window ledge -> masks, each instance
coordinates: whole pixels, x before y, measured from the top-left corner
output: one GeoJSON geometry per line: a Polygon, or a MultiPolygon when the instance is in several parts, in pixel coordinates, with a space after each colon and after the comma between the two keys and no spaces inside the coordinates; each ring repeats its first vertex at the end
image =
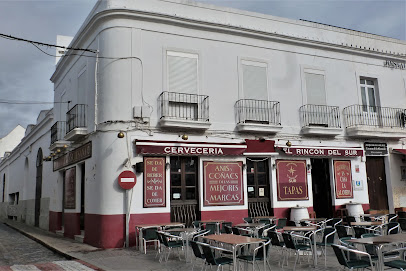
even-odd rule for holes
{"type": "Polygon", "coordinates": [[[392,127],[394,128],[386,127],[377,127],[365,126],[359,125],[361,126],[358,126],[346,128],[347,135],[350,137],[358,138],[362,138],[366,137],[371,138],[388,138],[395,139],[406,138],[406,129],[398,127],[392,127]]]}
{"type": "Polygon", "coordinates": [[[206,121],[194,121],[190,120],[170,119],[162,118],[159,122],[159,126],[166,128],[179,128],[193,130],[206,130],[210,128],[211,123],[206,121]]]}
{"type": "Polygon", "coordinates": [[[273,124],[265,124],[247,123],[238,123],[237,126],[237,130],[240,132],[249,132],[266,133],[275,134],[279,132],[283,128],[281,125],[273,124]]]}

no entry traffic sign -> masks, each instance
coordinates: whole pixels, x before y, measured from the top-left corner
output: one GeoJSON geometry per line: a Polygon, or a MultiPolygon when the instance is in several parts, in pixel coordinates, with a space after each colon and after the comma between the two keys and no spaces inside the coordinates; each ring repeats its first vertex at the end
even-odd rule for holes
{"type": "Polygon", "coordinates": [[[120,187],[126,190],[130,189],[134,187],[136,183],[136,175],[131,171],[124,171],[119,175],[118,180],[120,187]]]}

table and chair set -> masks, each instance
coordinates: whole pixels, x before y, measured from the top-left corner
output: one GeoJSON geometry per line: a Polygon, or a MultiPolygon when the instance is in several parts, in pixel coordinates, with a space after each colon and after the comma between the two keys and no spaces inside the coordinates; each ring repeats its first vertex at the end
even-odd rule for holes
{"type": "MultiPolygon", "coordinates": [[[[141,224],[135,225],[137,240],[136,242],[141,252],[146,253],[148,244],[154,244],[160,262],[167,261],[172,251],[177,250],[179,258],[182,260],[184,253],[184,261],[193,263],[193,268],[200,259],[206,265],[217,266],[218,269],[225,265],[229,265],[235,270],[242,270],[240,266],[245,264],[246,269],[249,263],[252,264],[253,270],[259,270],[259,265],[264,270],[270,270],[270,265],[267,260],[267,256],[271,245],[271,241],[267,233],[272,230],[276,230],[278,224],[270,223],[279,220],[272,216],[266,217],[255,217],[245,220],[241,223],[234,224],[223,220],[212,220],[192,221],[192,227],[185,227],[184,223],[141,224]]],[[[284,219],[281,219],[281,224],[285,225],[284,219]]]]}

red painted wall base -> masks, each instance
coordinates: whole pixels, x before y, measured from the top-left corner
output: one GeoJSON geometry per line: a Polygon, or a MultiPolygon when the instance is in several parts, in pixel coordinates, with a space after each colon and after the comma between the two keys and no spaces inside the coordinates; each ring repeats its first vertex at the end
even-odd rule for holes
{"type": "Polygon", "coordinates": [[[64,236],[70,238],[74,239],[74,235],[80,235],[81,231],[80,230],[80,213],[64,213],[64,236]]]}
{"type": "Polygon", "coordinates": [[[62,229],[62,213],[60,212],[49,211],[49,231],[54,232],[62,229]]]}
{"type": "Polygon", "coordinates": [[[247,208],[242,210],[231,210],[211,211],[202,211],[201,214],[201,219],[202,221],[207,220],[223,220],[228,222],[232,222],[234,224],[244,223],[243,217],[248,217],[248,212],[247,208]]]}

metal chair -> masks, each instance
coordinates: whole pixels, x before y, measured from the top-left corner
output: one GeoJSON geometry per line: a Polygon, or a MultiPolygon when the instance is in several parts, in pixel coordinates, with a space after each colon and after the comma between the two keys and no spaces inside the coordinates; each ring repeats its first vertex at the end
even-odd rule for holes
{"type": "Polygon", "coordinates": [[[367,229],[364,227],[353,226],[354,236],[356,238],[361,238],[361,235],[365,234],[366,232],[367,234],[367,229]]]}
{"type": "Polygon", "coordinates": [[[304,252],[305,251],[311,252],[312,250],[312,243],[310,238],[308,237],[293,234],[284,232],[282,235],[285,245],[286,248],[294,251],[296,256],[293,270],[295,270],[298,259],[299,259],[300,251],[304,252]],[[308,241],[306,242],[296,243],[293,238],[295,238],[293,237],[300,239],[308,241]]]}
{"type": "Polygon", "coordinates": [[[195,264],[197,260],[198,259],[202,259],[204,264],[205,262],[205,256],[202,252],[197,243],[198,242],[191,240],[189,243],[192,248],[193,254],[194,252],[195,260],[193,262],[192,271],[193,271],[195,264]]]}
{"type": "MultiPolygon", "coordinates": [[[[394,268],[402,270],[406,270],[406,261],[403,259],[396,259],[398,260],[385,261],[384,264],[386,266],[391,267],[389,268],[394,268]]],[[[384,252],[384,257],[385,257],[387,253],[398,253],[396,254],[401,255],[405,252],[406,248],[406,247],[402,247],[402,248],[395,249],[387,252],[384,252]]]]}
{"type": "Polygon", "coordinates": [[[354,249],[342,246],[335,244],[332,245],[335,254],[339,263],[346,268],[350,269],[350,270],[362,268],[362,269],[366,268],[370,268],[373,270],[374,265],[370,255],[368,253],[354,249]],[[359,259],[350,259],[346,256],[350,253],[352,253],[360,256],[364,256],[364,257],[369,260],[359,259]]]}
{"type": "MultiPolygon", "coordinates": [[[[241,255],[237,257],[240,260],[248,263],[251,262],[253,267],[253,271],[255,271],[255,263],[257,264],[258,268],[257,270],[260,270],[260,268],[257,262],[259,261],[263,261],[264,259],[264,247],[265,249],[265,255],[268,255],[271,241],[269,239],[268,241],[254,249],[252,254],[245,255],[241,255]]],[[[267,263],[270,270],[271,270],[271,267],[267,259],[266,262],[267,263]]]]}
{"type": "Polygon", "coordinates": [[[340,224],[340,222],[341,224],[343,220],[340,218],[329,218],[331,219],[327,219],[325,222],[326,227],[331,227],[335,228],[335,226],[340,224]]]}
{"type": "Polygon", "coordinates": [[[213,250],[224,251],[230,252],[232,251],[217,247],[213,247],[205,243],[198,243],[198,244],[201,248],[207,264],[213,266],[213,265],[217,266],[217,271],[224,265],[231,264],[233,264],[233,259],[228,257],[224,257],[220,256],[221,257],[215,257],[215,254],[213,250]]]}
{"type": "Polygon", "coordinates": [[[279,218],[277,224],[276,229],[279,230],[284,228],[282,227],[285,227],[287,223],[287,218],[279,218]]]}
{"type": "Polygon", "coordinates": [[[233,222],[222,222],[221,227],[221,233],[232,233],[227,231],[229,230],[228,229],[229,229],[231,232],[232,223],[233,222]],[[227,229],[227,226],[229,228],[227,229]]]}
{"type": "Polygon", "coordinates": [[[150,228],[143,228],[142,231],[143,237],[142,235],[142,239],[144,250],[145,255],[146,253],[147,243],[154,243],[155,249],[157,248],[157,244],[159,248],[160,243],[158,239],[158,236],[157,231],[161,229],[158,227],[152,227],[150,228]]]}
{"type": "Polygon", "coordinates": [[[211,223],[206,223],[205,228],[206,230],[210,231],[209,234],[217,234],[217,224],[215,223],[209,222],[211,223]]]}
{"type": "Polygon", "coordinates": [[[327,255],[327,247],[332,245],[333,243],[334,245],[334,239],[336,231],[336,229],[332,227],[325,227],[327,228],[317,230],[315,233],[316,235],[318,231],[319,232],[323,232],[322,238],[322,242],[316,242],[316,246],[320,246],[322,249],[323,254],[324,252],[325,258],[325,267],[326,265],[327,259],[326,261],[327,255]],[[324,247],[324,251],[323,249],[324,247]]]}
{"type": "MultiPolygon", "coordinates": [[[[159,260],[161,262],[163,256],[165,259],[165,261],[167,261],[170,255],[170,254],[174,248],[179,248],[177,249],[183,248],[184,244],[182,238],[181,238],[178,236],[169,234],[165,232],[161,231],[157,231],[158,236],[160,241],[168,251],[168,254],[165,258],[165,253],[162,252],[162,254],[159,260]]],[[[179,252],[179,259],[181,259],[180,254],[179,252]]]]}
{"type": "Polygon", "coordinates": [[[342,225],[338,224],[340,225],[336,225],[335,228],[337,232],[337,234],[339,238],[340,239],[346,237],[352,237],[352,235],[348,233],[348,229],[349,230],[352,228],[347,226],[342,225]]]}
{"type": "MultiPolygon", "coordinates": [[[[285,247],[285,243],[281,241],[281,240],[279,237],[280,233],[270,230],[272,231],[268,231],[267,233],[271,240],[271,243],[272,247],[279,248],[279,249],[281,256],[279,259],[282,258],[282,267],[284,263],[284,257],[283,252],[285,247]]],[[[279,266],[280,264],[280,259],[278,262],[279,266]]]]}
{"type": "Polygon", "coordinates": [[[244,217],[243,219],[245,223],[253,223],[253,219],[250,217],[244,217]]]}

